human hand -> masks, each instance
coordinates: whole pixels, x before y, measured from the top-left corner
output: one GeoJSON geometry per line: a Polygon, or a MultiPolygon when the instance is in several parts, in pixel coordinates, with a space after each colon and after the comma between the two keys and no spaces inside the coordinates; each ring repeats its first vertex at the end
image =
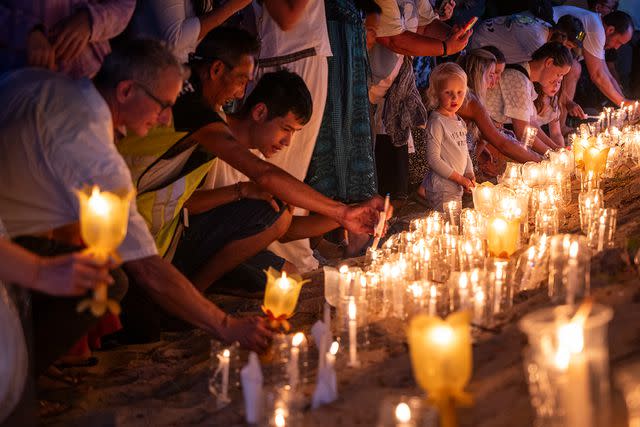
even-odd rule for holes
{"type": "Polygon", "coordinates": [[[245,349],[259,353],[264,353],[270,345],[273,336],[273,332],[269,328],[267,324],[266,318],[257,316],[245,317],[236,317],[227,315],[226,320],[221,332],[221,337],[224,342],[229,343],[237,342],[245,349]]]}
{"type": "Polygon", "coordinates": [[[447,48],[447,54],[449,55],[460,52],[462,50],[467,46],[470,37],[473,33],[473,30],[465,31],[463,27],[455,27],[453,32],[449,38],[445,41],[447,48]]]}
{"type": "Polygon", "coordinates": [[[568,99],[565,104],[565,107],[569,115],[582,119],[585,119],[587,116],[579,104],[578,104],[572,100],[568,99]]]}
{"type": "Polygon", "coordinates": [[[349,206],[345,206],[342,214],[336,220],[346,229],[350,232],[364,234],[364,233],[372,235],[378,222],[380,210],[384,209],[383,204],[381,209],[379,209],[379,202],[369,201],[361,204],[349,206]],[[377,206],[375,208],[369,205],[368,202],[377,206]]]}
{"type": "Polygon", "coordinates": [[[42,67],[52,70],[56,69],[55,60],[55,52],[53,47],[43,32],[39,29],[35,29],[28,34],[26,46],[27,64],[31,66],[42,67]]]}
{"type": "Polygon", "coordinates": [[[86,9],[81,9],[72,15],[58,22],[52,31],[54,42],[53,46],[57,60],[66,62],[71,61],[78,57],[87,46],[89,42],[91,34],[91,25],[89,13],[86,9]]]}
{"type": "Polygon", "coordinates": [[[249,181],[239,183],[239,189],[241,197],[250,199],[259,200],[263,200],[268,202],[276,212],[280,212],[280,208],[274,198],[273,195],[263,190],[260,186],[253,182],[249,181]]]}
{"type": "Polygon", "coordinates": [[[475,179],[471,179],[466,177],[462,177],[460,184],[461,185],[462,185],[465,192],[467,193],[471,193],[471,189],[475,187],[475,179]]]}
{"type": "Polygon", "coordinates": [[[31,288],[55,296],[79,296],[94,288],[100,283],[113,284],[113,279],[107,270],[114,265],[97,262],[95,258],[88,254],[78,253],[53,257],[38,257],[38,262],[34,279],[31,288]]]}
{"type": "Polygon", "coordinates": [[[445,2],[438,12],[438,19],[441,21],[446,21],[450,19],[452,17],[454,9],[456,4],[454,0],[445,0],[445,2]]]}

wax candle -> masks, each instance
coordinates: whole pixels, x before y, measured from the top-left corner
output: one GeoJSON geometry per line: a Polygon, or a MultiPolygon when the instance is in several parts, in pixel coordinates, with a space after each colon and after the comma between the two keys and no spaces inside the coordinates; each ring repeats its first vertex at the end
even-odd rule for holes
{"type": "Polygon", "coordinates": [[[299,368],[299,364],[300,346],[305,338],[303,333],[299,332],[292,337],[290,356],[289,365],[288,373],[289,371],[289,385],[294,389],[298,386],[300,373],[299,368]]]}
{"type": "Polygon", "coordinates": [[[222,383],[221,386],[222,390],[221,391],[221,400],[225,401],[229,399],[228,397],[229,377],[230,353],[229,349],[225,349],[219,357],[219,359],[221,366],[222,383]]]}
{"type": "Polygon", "coordinates": [[[605,227],[605,222],[606,218],[603,214],[598,219],[599,226],[598,233],[598,238],[597,251],[600,252],[604,249],[605,227]]]}
{"type": "Polygon", "coordinates": [[[496,216],[490,219],[487,234],[487,240],[489,252],[493,256],[501,258],[507,258],[517,250],[520,238],[520,222],[516,219],[511,219],[504,216],[496,216]]]}
{"type": "Polygon", "coordinates": [[[437,305],[437,289],[435,285],[431,285],[430,290],[429,310],[429,314],[430,316],[434,316],[436,315],[437,305]]]}
{"type": "Polygon", "coordinates": [[[578,289],[579,283],[578,256],[579,244],[576,240],[570,243],[569,252],[569,257],[567,265],[568,270],[567,277],[567,304],[571,305],[575,304],[575,297],[578,289]]]}
{"type": "Polygon", "coordinates": [[[349,338],[349,367],[359,367],[359,362],[357,358],[357,310],[355,300],[352,296],[351,298],[350,296],[348,306],[348,314],[349,322],[348,320],[349,338]]]}
{"type": "Polygon", "coordinates": [[[506,280],[506,270],[508,265],[508,261],[498,260],[493,260],[494,268],[494,300],[493,313],[495,314],[501,311],[503,295],[503,288],[505,284],[506,280]]]}
{"type": "Polygon", "coordinates": [[[484,320],[485,300],[485,292],[480,288],[475,289],[474,304],[474,320],[475,324],[482,324],[484,320]]]}
{"type": "Polygon", "coordinates": [[[412,415],[410,406],[406,402],[401,402],[396,406],[394,414],[396,421],[396,427],[413,427],[414,425],[412,421],[412,415]]]}
{"type": "Polygon", "coordinates": [[[333,370],[335,365],[336,355],[339,349],[339,344],[337,341],[333,341],[331,345],[328,353],[326,353],[326,367],[332,370],[333,370]]]}

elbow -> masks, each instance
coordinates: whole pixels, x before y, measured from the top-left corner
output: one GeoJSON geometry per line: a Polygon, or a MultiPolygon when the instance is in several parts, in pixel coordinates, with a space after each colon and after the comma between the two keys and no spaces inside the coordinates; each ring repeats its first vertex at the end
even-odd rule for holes
{"type": "Polygon", "coordinates": [[[278,172],[276,171],[275,167],[271,166],[270,167],[262,171],[253,177],[250,178],[257,184],[271,193],[277,188],[276,185],[278,172]]]}

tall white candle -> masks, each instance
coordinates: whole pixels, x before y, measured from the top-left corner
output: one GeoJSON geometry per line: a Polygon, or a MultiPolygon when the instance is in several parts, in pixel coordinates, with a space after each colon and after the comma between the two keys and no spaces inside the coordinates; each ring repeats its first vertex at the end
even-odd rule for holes
{"type": "Polygon", "coordinates": [[[494,261],[495,271],[494,296],[494,301],[493,314],[501,312],[503,293],[503,288],[505,284],[505,272],[508,262],[506,261],[494,261]]]}
{"type": "Polygon", "coordinates": [[[222,399],[227,401],[228,397],[229,374],[230,354],[229,349],[225,349],[222,353],[221,357],[219,359],[222,366],[221,370],[222,372],[222,399]]]}
{"type": "Polygon", "coordinates": [[[348,325],[349,333],[349,367],[355,367],[359,366],[359,362],[357,358],[357,310],[355,301],[354,297],[350,297],[348,305],[348,315],[349,321],[348,325]]]}
{"type": "Polygon", "coordinates": [[[430,289],[429,311],[429,315],[431,316],[435,316],[436,315],[437,303],[437,290],[435,285],[432,285],[430,289]]]}
{"type": "Polygon", "coordinates": [[[300,346],[304,339],[304,334],[300,332],[297,332],[292,339],[292,344],[289,363],[289,380],[290,386],[294,389],[298,386],[299,382],[299,362],[300,346]]]}
{"type": "Polygon", "coordinates": [[[577,254],[578,256],[579,243],[575,241],[571,243],[569,250],[569,257],[567,267],[568,267],[567,278],[567,304],[572,305],[575,303],[575,299],[577,290],[579,284],[578,267],[578,263],[577,254]]]}
{"type": "Polygon", "coordinates": [[[468,277],[466,272],[461,272],[459,280],[459,286],[460,308],[465,310],[468,306],[468,292],[469,294],[468,285],[468,277]]]}
{"type": "Polygon", "coordinates": [[[598,220],[599,224],[598,233],[598,240],[597,251],[599,252],[603,251],[604,247],[605,229],[605,223],[606,217],[603,215],[601,215],[598,220]]]}
{"type": "Polygon", "coordinates": [[[338,351],[339,347],[339,343],[335,340],[331,345],[328,353],[326,353],[326,367],[329,369],[333,369],[335,365],[336,355],[338,351]]]}

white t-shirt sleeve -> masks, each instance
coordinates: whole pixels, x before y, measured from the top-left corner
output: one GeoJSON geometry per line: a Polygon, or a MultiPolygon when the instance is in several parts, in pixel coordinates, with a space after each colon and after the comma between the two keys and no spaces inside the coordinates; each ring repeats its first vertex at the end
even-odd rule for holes
{"type": "MultiPolygon", "coordinates": [[[[115,148],[110,121],[101,120],[85,110],[74,109],[66,119],[50,127],[51,137],[45,142],[44,147],[49,165],[55,172],[68,194],[68,198],[75,212],[79,212],[79,205],[74,190],[79,189],[86,185],[97,185],[101,190],[110,191],[132,190],[131,175],[124,161],[115,148]]],[[[134,196],[130,206],[127,234],[118,251],[124,262],[130,261],[158,254],[155,243],[145,222],[137,210],[134,196]]]]}
{"type": "Polygon", "coordinates": [[[421,26],[425,26],[437,19],[436,13],[428,0],[418,0],[418,11],[419,17],[418,24],[421,28],[421,26]]]}
{"type": "Polygon", "coordinates": [[[182,55],[186,55],[195,50],[198,43],[198,38],[201,28],[200,19],[196,16],[186,16],[185,0],[155,0],[148,3],[149,12],[153,14],[153,20],[159,31],[161,36],[171,47],[176,52],[182,55]]]}
{"type": "Polygon", "coordinates": [[[583,43],[583,49],[596,58],[604,60],[605,58],[605,52],[604,48],[606,41],[606,33],[600,17],[596,13],[592,13],[585,16],[585,30],[586,34],[583,43]]]}
{"type": "Polygon", "coordinates": [[[531,90],[531,83],[524,74],[519,71],[509,69],[504,72],[501,79],[500,84],[501,91],[504,104],[503,111],[504,116],[514,119],[529,122],[536,111],[532,111],[533,101],[531,90]]]}
{"type": "Polygon", "coordinates": [[[399,7],[396,0],[375,0],[382,10],[380,17],[380,21],[379,28],[377,32],[377,37],[388,37],[400,34],[405,31],[399,7]]]}

